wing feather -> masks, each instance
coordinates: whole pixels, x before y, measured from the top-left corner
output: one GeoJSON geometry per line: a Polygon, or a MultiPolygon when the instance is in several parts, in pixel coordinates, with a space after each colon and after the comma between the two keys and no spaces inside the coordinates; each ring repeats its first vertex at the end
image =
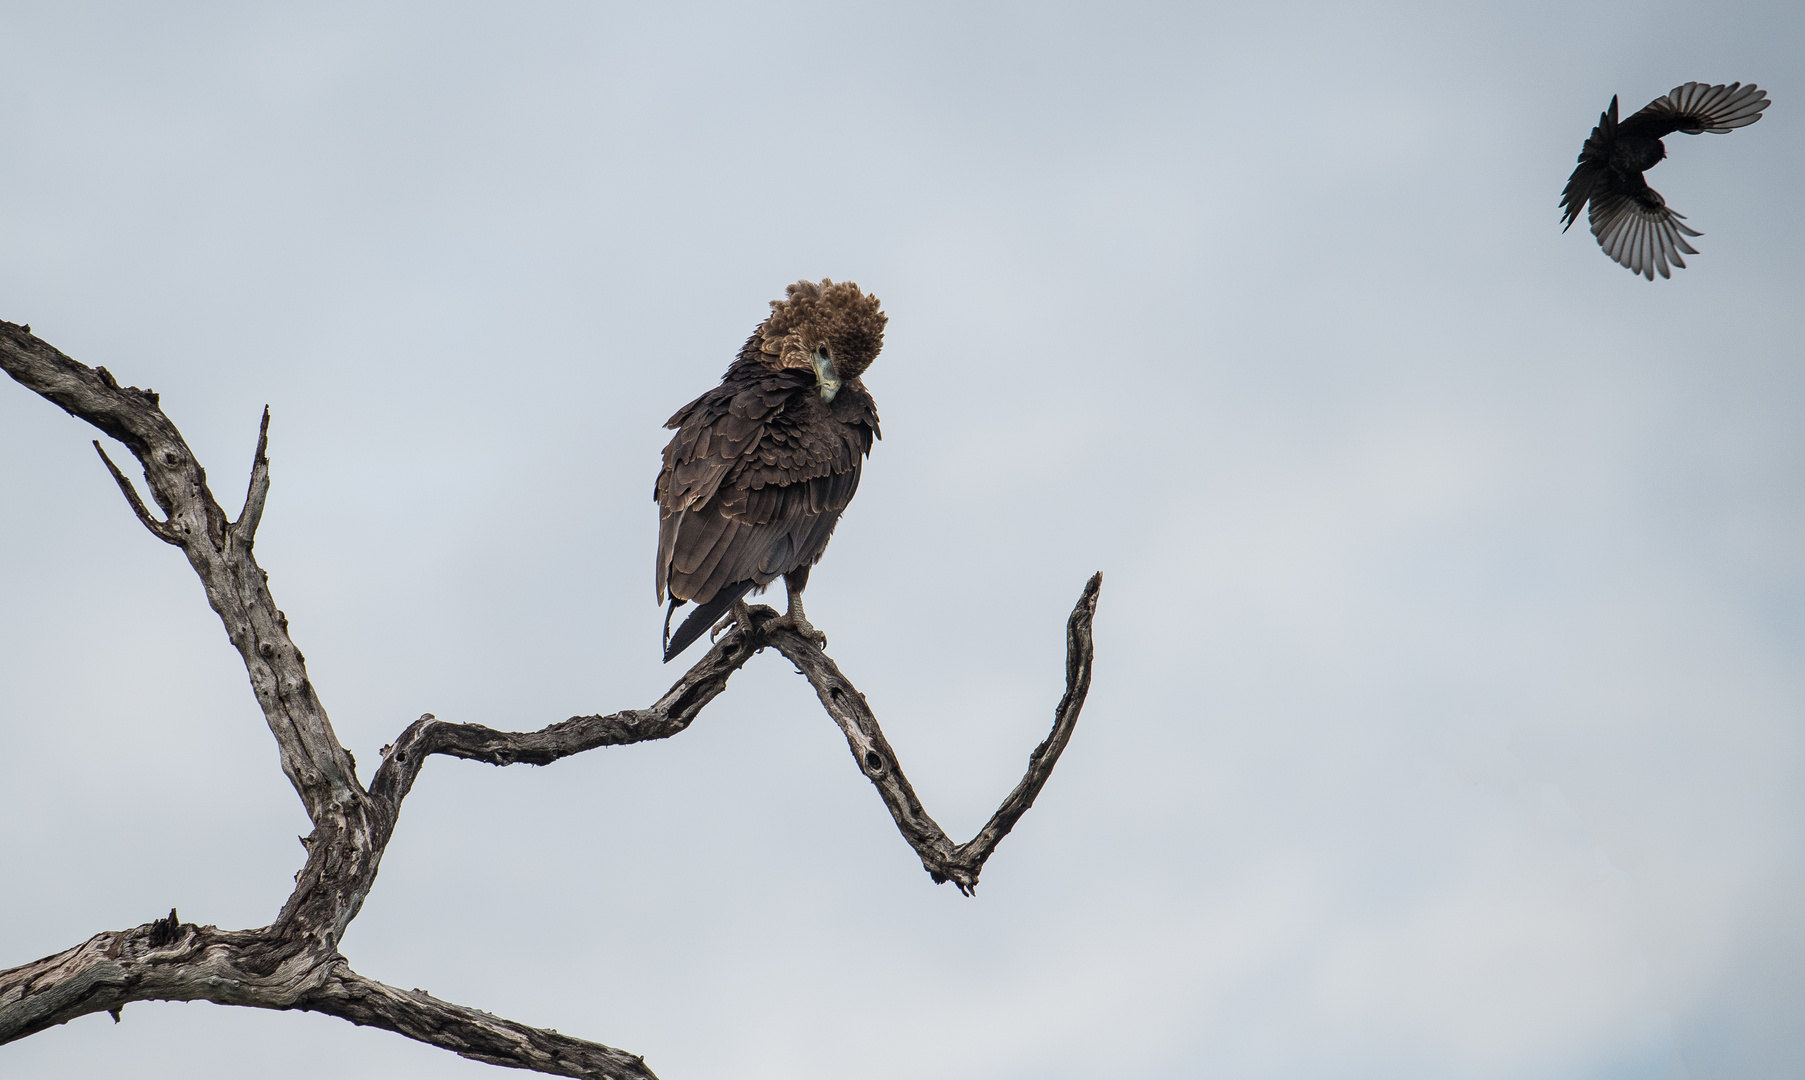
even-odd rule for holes
{"type": "Polygon", "coordinates": [[[1611,145],[1617,134],[1619,99],[1614,95],[1608,109],[1601,113],[1599,122],[1587,138],[1577,159],[1578,164],[1568,181],[1561,196],[1564,223],[1563,232],[1569,228],[1593,196],[1609,184],[1611,178],[1608,166],[1611,145]]]}
{"type": "Polygon", "coordinates": [[[1664,278],[1671,277],[1670,265],[1685,268],[1681,253],[1698,254],[1683,237],[1703,235],[1683,224],[1683,216],[1667,207],[1659,194],[1645,187],[1641,192],[1619,192],[1593,199],[1590,206],[1590,227],[1602,250],[1618,263],[1652,281],[1657,272],[1664,278]]]}
{"type": "Polygon", "coordinates": [[[1623,133],[1660,138],[1677,131],[1689,134],[1724,133],[1755,123],[1771,101],[1756,84],[1710,84],[1690,82],[1677,87],[1622,122],[1620,129],[1623,133]]]}
{"type": "Polygon", "coordinates": [[[740,571],[745,554],[751,546],[753,527],[730,519],[722,519],[728,523],[717,543],[689,578],[696,598],[700,603],[711,599],[723,588],[746,581],[753,576],[740,571]]]}
{"type": "MultiPolygon", "coordinates": [[[[718,561],[727,548],[734,519],[722,514],[707,513],[702,509],[684,510],[670,568],[687,579],[706,574],[705,566],[718,561]]],[[[690,596],[685,599],[704,600],[709,598],[690,596]]]]}

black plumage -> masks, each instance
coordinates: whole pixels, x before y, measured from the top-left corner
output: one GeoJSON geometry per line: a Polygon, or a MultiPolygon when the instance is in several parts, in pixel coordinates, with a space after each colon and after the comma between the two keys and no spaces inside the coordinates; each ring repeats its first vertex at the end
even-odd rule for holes
{"type": "Polygon", "coordinates": [[[1624,266],[1652,281],[1656,273],[1670,278],[1669,265],[1685,268],[1681,253],[1697,254],[1684,237],[1703,235],[1682,223],[1684,216],[1668,208],[1663,197],[1647,185],[1642,173],[1667,156],[1663,138],[1677,131],[1689,134],[1724,133],[1756,122],[1771,100],[1754,84],[1709,85],[1689,81],[1620,122],[1616,96],[1585,143],[1561,198],[1566,230],[1589,203],[1590,229],[1605,253],[1624,266]]]}
{"type": "Polygon", "coordinates": [[[862,463],[880,433],[875,404],[859,378],[881,350],[885,318],[877,298],[862,293],[854,283],[794,283],[743,347],[718,386],[682,408],[665,424],[677,432],[666,447],[654,494],[661,512],[655,583],[661,604],[669,592],[664,658],[668,663],[748,593],[784,576],[790,606],[785,618],[809,635],[820,637],[806,621],[800,598],[812,566],[820,559],[840,515],[857,491],[862,463]],[[672,636],[669,617],[688,600],[698,605],[672,636]]]}

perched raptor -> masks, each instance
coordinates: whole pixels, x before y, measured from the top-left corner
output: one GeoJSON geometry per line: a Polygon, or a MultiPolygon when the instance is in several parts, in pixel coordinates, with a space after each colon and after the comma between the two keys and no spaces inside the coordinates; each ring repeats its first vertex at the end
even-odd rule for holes
{"type": "Polygon", "coordinates": [[[671,596],[665,620],[665,662],[679,654],[746,595],[783,576],[788,596],[787,620],[807,635],[822,638],[805,619],[801,597],[812,566],[821,558],[837,520],[857,490],[862,463],[880,433],[875,404],[859,378],[880,352],[886,318],[876,297],[864,294],[851,282],[789,285],[786,299],[771,302],[772,312],[749,338],[717,387],[680,409],[664,426],[677,431],[665,449],[654,495],[661,512],[655,582],[660,603],[671,596]],[[671,615],[688,600],[698,605],[672,636],[671,615]]]}
{"type": "Polygon", "coordinates": [[[1652,281],[1655,273],[1670,278],[1669,264],[1685,268],[1680,253],[1698,254],[1683,237],[1703,235],[1681,223],[1684,216],[1668,208],[1661,195],[1649,187],[1641,174],[1667,156],[1662,138],[1677,131],[1689,134],[1722,133],[1755,123],[1771,101],[1755,84],[1708,85],[1689,81],[1619,123],[1616,96],[1585,143],[1561,199],[1567,230],[1589,202],[1590,229],[1605,253],[1624,266],[1652,281]]]}

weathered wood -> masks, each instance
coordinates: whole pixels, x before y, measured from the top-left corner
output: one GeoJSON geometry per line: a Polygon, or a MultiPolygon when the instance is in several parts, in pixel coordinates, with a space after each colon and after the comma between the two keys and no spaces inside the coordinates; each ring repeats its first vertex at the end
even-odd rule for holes
{"type": "Polygon", "coordinates": [[[562,1076],[614,1080],[656,1080],[641,1058],[610,1047],[527,1026],[476,1010],[441,1001],[420,990],[404,991],[358,975],[336,953],[321,949],[287,950],[265,930],[229,932],[213,927],[157,921],[127,930],[100,934],[77,947],[0,974],[0,1042],[21,1038],[82,1015],[106,1011],[118,1020],[125,1005],[142,1000],[202,1001],[279,1010],[300,1009],[337,1016],[360,1025],[383,1028],[479,1061],[562,1076]]]}
{"type": "Polygon", "coordinates": [[[354,973],[336,946],[372,887],[403,802],[428,757],[438,754],[506,765],[523,762],[543,765],[598,747],[667,738],[684,731],[742,665],[767,646],[778,649],[807,676],[931,877],[971,894],[985,861],[1035,799],[1071,736],[1090,681],[1093,618],[1102,575],[1093,575],[1068,623],[1067,685],[1050,735],[1031,756],[1026,775],[975,839],[956,846],[922,808],[865,701],[816,642],[757,606],[648,709],[575,717],[534,732],[505,732],[421,716],[389,745],[366,791],[349,752],[338,742],[252,551],[269,488],[268,409],[263,414],[244,508],[229,521],[208,488],[204,472],[152,391],[121,386],[105,368],[88,369],[29,333],[29,328],[0,321],[0,370],[120,442],[138,459],[162,520],[151,512],[128,477],[94,444],[134,513],[152,535],[183,550],[243,662],[278,749],[280,764],[314,824],[293,892],[270,926],[234,932],[179,922],[176,913],[131,929],[102,933],[71,949],[0,973],[0,1044],[103,1010],[118,1020],[125,1004],[148,1000],[200,1000],[261,1008],[317,1011],[392,1031],[479,1061],[562,1076],[615,1080],[654,1080],[641,1057],[381,984],[354,973]]]}
{"type": "MultiPolygon", "coordinates": [[[[925,810],[912,789],[865,698],[815,642],[790,627],[773,626],[767,640],[796,665],[814,687],[824,707],[845,735],[854,760],[882,797],[905,840],[915,849],[934,882],[953,882],[965,895],[973,895],[983,864],[1037,797],[1070,739],[1089,688],[1093,655],[1092,629],[1102,576],[1099,571],[1089,579],[1067,625],[1067,685],[1048,737],[1031,753],[1024,777],[974,839],[956,845],[925,810]]],[[[775,610],[761,606],[750,610],[755,623],[777,619],[775,610]]]]}

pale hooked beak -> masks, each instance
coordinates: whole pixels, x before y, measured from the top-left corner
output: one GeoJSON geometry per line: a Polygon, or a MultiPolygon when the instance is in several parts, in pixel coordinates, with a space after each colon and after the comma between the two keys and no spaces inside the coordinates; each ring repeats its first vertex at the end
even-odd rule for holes
{"type": "Polygon", "coordinates": [[[831,402],[841,387],[842,382],[832,361],[823,347],[812,353],[811,362],[817,376],[820,396],[824,402],[831,402]]]}

